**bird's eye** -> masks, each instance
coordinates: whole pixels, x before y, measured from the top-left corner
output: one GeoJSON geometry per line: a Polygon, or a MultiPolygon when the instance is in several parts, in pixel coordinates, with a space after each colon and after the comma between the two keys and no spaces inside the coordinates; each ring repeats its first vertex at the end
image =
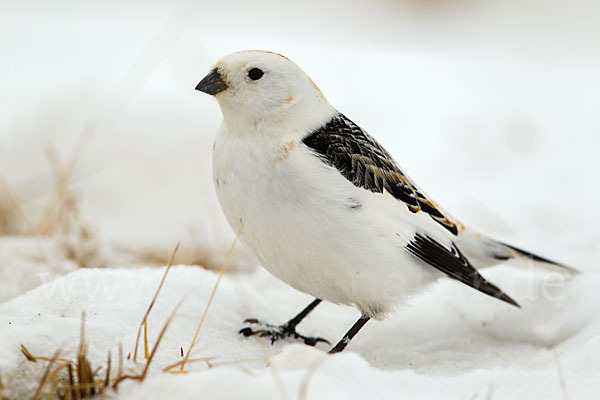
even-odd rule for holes
{"type": "Polygon", "coordinates": [[[257,68],[253,68],[249,70],[248,73],[249,78],[255,81],[261,78],[264,74],[262,70],[257,68]]]}

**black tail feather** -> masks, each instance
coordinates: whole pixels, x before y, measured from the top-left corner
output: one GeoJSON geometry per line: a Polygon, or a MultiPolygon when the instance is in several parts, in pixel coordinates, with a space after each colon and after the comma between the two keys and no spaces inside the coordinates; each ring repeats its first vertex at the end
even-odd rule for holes
{"type": "Polygon", "coordinates": [[[574,274],[578,273],[580,272],[576,269],[561,263],[556,262],[521,249],[505,243],[499,242],[501,244],[515,251],[521,255],[526,257],[534,261],[546,263],[558,266],[567,270],[574,274]]]}

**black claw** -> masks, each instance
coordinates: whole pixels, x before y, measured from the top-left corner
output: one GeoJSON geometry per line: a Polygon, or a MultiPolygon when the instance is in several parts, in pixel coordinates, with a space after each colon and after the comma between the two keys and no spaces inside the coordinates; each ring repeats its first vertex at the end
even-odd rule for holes
{"type": "Polygon", "coordinates": [[[327,340],[323,338],[317,337],[308,337],[300,335],[297,335],[297,338],[300,338],[304,340],[304,343],[310,346],[315,346],[317,343],[322,342],[331,345],[331,343],[327,340]]]}
{"type": "Polygon", "coordinates": [[[242,322],[247,323],[253,324],[257,324],[260,322],[257,319],[253,318],[249,318],[247,319],[246,319],[242,322]]]}
{"type": "Polygon", "coordinates": [[[243,334],[244,336],[248,337],[254,334],[254,333],[251,328],[247,327],[243,328],[239,331],[239,334],[243,334]]]}

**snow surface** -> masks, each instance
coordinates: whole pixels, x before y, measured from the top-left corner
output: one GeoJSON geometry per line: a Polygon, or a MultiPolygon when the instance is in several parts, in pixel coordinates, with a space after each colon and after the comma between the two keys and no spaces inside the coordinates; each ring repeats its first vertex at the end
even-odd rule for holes
{"type": "MultiPolygon", "coordinates": [[[[512,308],[449,281],[440,283],[385,322],[370,322],[350,345],[347,352],[333,356],[325,354],[326,344],[314,348],[288,342],[277,342],[272,346],[262,339],[246,338],[237,333],[243,319],[256,316],[272,322],[283,322],[309,302],[311,298],[290,289],[261,270],[227,277],[222,281],[190,358],[209,358],[212,368],[205,361],[188,364],[188,374],[176,375],[161,372],[162,368],[181,360],[180,349],[187,349],[216,279],[216,273],[196,267],[180,266],[171,270],[149,319],[149,337],[151,347],[166,318],[180,301],[184,301],[159,348],[150,374],[144,383],[123,382],[112,398],[188,398],[191,394],[209,398],[301,398],[300,393],[306,391],[306,398],[428,398],[469,398],[490,393],[496,398],[563,398],[556,357],[560,360],[570,398],[592,398],[599,393],[598,369],[600,365],[600,296],[596,289],[600,283],[600,273],[584,273],[561,285],[548,284],[543,273],[509,271],[522,278],[513,290],[530,283],[536,289],[516,291],[531,296],[516,296],[523,304],[522,311],[512,308]],[[542,295],[545,288],[552,292],[552,296],[542,295]]],[[[78,346],[81,311],[86,311],[86,334],[92,366],[105,365],[107,351],[111,351],[115,370],[118,344],[122,342],[125,353],[133,351],[137,327],[165,269],[142,268],[138,269],[80,269],[0,305],[0,368],[5,382],[15,397],[24,397],[33,390],[43,371],[42,365],[29,363],[17,350],[22,343],[36,356],[50,356],[59,348],[61,356],[73,358],[78,346]],[[24,386],[10,385],[23,380],[24,386]],[[21,380],[24,374],[34,379],[21,380]]],[[[327,304],[318,307],[300,326],[300,331],[336,341],[358,316],[356,310],[327,304]]],[[[498,268],[492,275],[500,283],[508,268],[498,268]]],[[[141,370],[129,360],[125,369],[141,370]]]]}
{"type": "MultiPolygon", "coordinates": [[[[416,1],[295,2],[286,5],[268,0],[249,2],[119,2],[114,4],[58,1],[48,2],[4,1],[0,15],[0,203],[6,190],[20,205],[17,221],[26,226],[40,220],[56,183],[47,158],[51,148],[64,164],[75,154],[80,157],[69,183],[98,246],[93,260],[104,269],[80,269],[72,254],[75,238],[0,237],[0,375],[10,398],[30,398],[46,363],[28,363],[18,349],[22,343],[35,355],[50,356],[60,347],[62,356],[73,359],[78,344],[81,311],[87,312],[86,335],[93,366],[105,365],[107,351],[112,352],[114,372],[118,344],[132,352],[138,325],[165,269],[149,265],[148,259],[164,264],[177,241],[186,260],[213,269],[221,264],[234,237],[220,212],[211,183],[210,148],[221,117],[214,101],[192,90],[217,58],[233,51],[255,47],[282,52],[303,67],[326,94],[330,102],[381,141],[413,179],[456,217],[491,236],[577,267],[584,272],[568,281],[542,271],[526,271],[503,265],[485,273],[524,305],[519,311],[453,282],[443,281],[383,322],[370,322],[341,355],[326,356],[327,346],[309,347],[288,342],[269,345],[266,341],[238,336],[244,318],[257,317],[270,322],[284,322],[312,300],[268,276],[239,245],[217,293],[191,357],[211,357],[211,368],[204,361],[188,365],[188,374],[170,375],[160,369],[179,360],[181,348],[187,349],[216,279],[215,273],[196,266],[178,266],[171,271],[149,319],[150,345],[174,306],[186,298],[165,337],[145,383],[123,382],[114,398],[282,398],[287,399],[442,398],[504,398],[587,399],[600,396],[599,206],[600,202],[600,99],[599,4],[585,0],[552,2],[416,1]]],[[[299,331],[337,341],[359,315],[352,309],[323,303],[300,326],[299,331]]],[[[129,371],[141,367],[126,361],[129,371]]]]}

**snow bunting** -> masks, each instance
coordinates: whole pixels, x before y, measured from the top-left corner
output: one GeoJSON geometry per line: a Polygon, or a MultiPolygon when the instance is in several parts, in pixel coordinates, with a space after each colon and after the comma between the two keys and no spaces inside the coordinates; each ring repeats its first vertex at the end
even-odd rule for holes
{"type": "Polygon", "coordinates": [[[284,326],[275,326],[252,319],[244,321],[252,325],[240,330],[241,334],[265,336],[274,341],[280,338],[293,337],[312,345],[325,339],[305,336],[296,332],[296,325],[323,300],[357,307],[363,315],[330,352],[341,352],[370,318],[382,319],[399,304],[445,275],[518,308],[517,302],[481,275],[478,270],[514,258],[530,260],[540,265],[566,271],[574,271],[565,266],[494,240],[466,227],[432,201],[402,170],[386,150],[366,132],[330,105],[315,83],[294,63],[279,54],[263,51],[242,51],[223,57],[195,88],[216,97],[224,119],[214,143],[213,174],[217,195],[226,218],[234,231],[240,230],[240,239],[270,273],[295,288],[317,298],[284,326]]]}

